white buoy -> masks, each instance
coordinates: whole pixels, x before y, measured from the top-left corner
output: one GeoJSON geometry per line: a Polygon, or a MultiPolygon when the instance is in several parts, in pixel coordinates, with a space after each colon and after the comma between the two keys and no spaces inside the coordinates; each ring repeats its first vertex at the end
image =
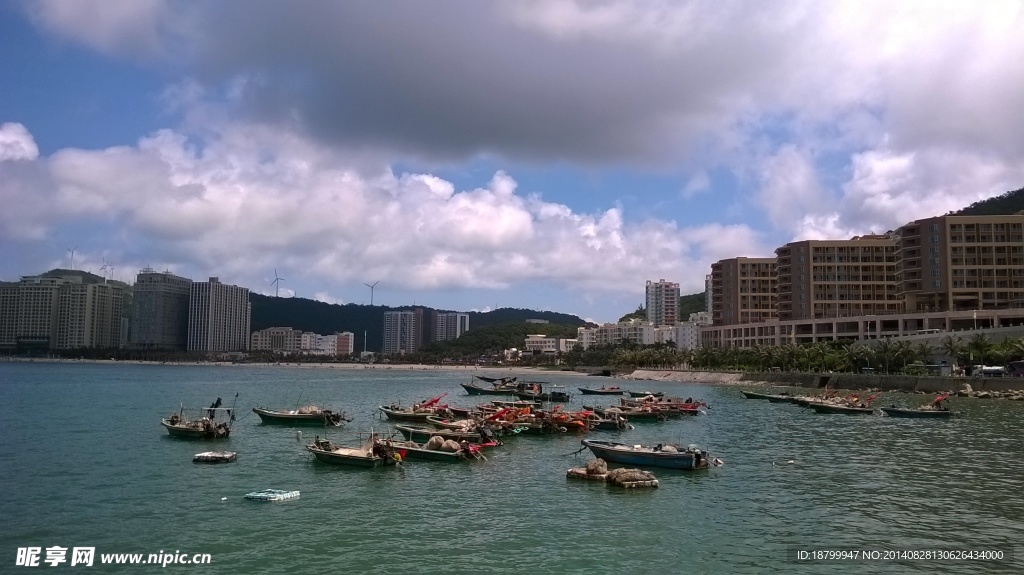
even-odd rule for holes
{"type": "Polygon", "coordinates": [[[796,462],[793,460],[789,460],[788,459],[787,464],[793,464],[796,462]]]}
{"type": "Polygon", "coordinates": [[[302,437],[302,432],[303,431],[299,430],[297,431],[296,432],[296,441],[301,441],[302,437]]]}
{"type": "Polygon", "coordinates": [[[221,500],[223,501],[227,500],[227,497],[222,497],[221,500]]]}

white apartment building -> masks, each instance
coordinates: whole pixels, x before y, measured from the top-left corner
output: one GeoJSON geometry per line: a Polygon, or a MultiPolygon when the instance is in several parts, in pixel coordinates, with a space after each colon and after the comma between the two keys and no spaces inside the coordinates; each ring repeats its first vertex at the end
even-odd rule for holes
{"type": "Polygon", "coordinates": [[[250,342],[251,305],[249,301],[249,289],[221,283],[217,277],[211,277],[208,282],[193,282],[191,286],[187,350],[191,352],[235,352],[248,350],[250,342]]]}
{"type": "Polygon", "coordinates": [[[524,344],[524,351],[529,354],[535,354],[554,355],[567,352],[577,343],[577,339],[556,338],[547,336],[543,334],[531,334],[526,337],[524,344]]]}
{"type": "Polygon", "coordinates": [[[679,284],[662,279],[657,282],[648,280],[646,284],[646,300],[647,320],[657,326],[668,325],[676,325],[678,321],[678,309],[680,294],[679,284]]]}
{"type": "Polygon", "coordinates": [[[627,342],[643,345],[651,345],[672,340],[675,336],[673,330],[659,330],[652,322],[639,320],[631,320],[626,322],[616,323],[607,323],[595,328],[582,327],[578,328],[577,343],[585,349],[595,346],[606,345],[620,345],[627,342]]]}
{"type": "Polygon", "coordinates": [[[116,348],[122,343],[124,293],[128,286],[122,282],[108,281],[102,277],[83,271],[56,269],[37,276],[23,276],[18,283],[4,281],[0,288],[0,348],[13,349],[21,345],[42,349],[71,349],[83,347],[116,348]]]}
{"type": "Polygon", "coordinates": [[[460,312],[440,312],[436,314],[436,319],[434,341],[445,341],[457,339],[459,337],[469,329],[469,314],[460,312]]]}
{"type": "Polygon", "coordinates": [[[389,311],[384,313],[383,347],[381,352],[386,355],[410,353],[418,351],[420,339],[420,324],[418,320],[423,315],[412,311],[389,311]]]}

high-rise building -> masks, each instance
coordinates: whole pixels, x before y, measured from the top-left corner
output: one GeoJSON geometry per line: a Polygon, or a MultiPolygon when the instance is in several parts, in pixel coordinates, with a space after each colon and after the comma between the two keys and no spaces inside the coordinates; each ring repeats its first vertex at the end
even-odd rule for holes
{"type": "Polygon", "coordinates": [[[902,308],[897,297],[896,274],[896,244],[892,237],[881,235],[865,235],[846,240],[804,240],[787,244],[777,249],[778,301],[778,317],[781,321],[893,314],[902,308]]]}
{"type": "Polygon", "coordinates": [[[1024,214],[983,216],[942,216],[913,221],[899,228],[895,234],[897,266],[898,296],[902,298],[907,312],[931,312],[1017,308],[1024,307],[1024,214]]]}
{"type": "Polygon", "coordinates": [[[777,283],[776,258],[756,258],[738,257],[721,260],[712,264],[710,279],[711,318],[714,325],[729,325],[762,322],[777,316],[777,283]]]}
{"type": "Polygon", "coordinates": [[[662,279],[658,282],[653,282],[649,280],[646,283],[646,300],[647,320],[656,326],[669,325],[675,325],[678,321],[678,311],[680,292],[679,284],[662,279]]]}
{"type": "Polygon", "coordinates": [[[410,353],[418,351],[421,339],[420,319],[424,316],[421,309],[419,314],[414,311],[389,311],[384,313],[383,345],[382,352],[387,355],[410,353]]]}
{"type": "Polygon", "coordinates": [[[251,305],[249,301],[249,289],[237,286],[222,284],[217,277],[211,277],[208,282],[195,282],[191,283],[187,349],[191,352],[230,352],[247,351],[250,341],[251,305]]]}
{"type": "Polygon", "coordinates": [[[171,350],[186,350],[188,342],[189,302],[192,280],[174,275],[168,272],[158,272],[146,267],[137,274],[133,292],[134,298],[130,340],[131,346],[137,348],[171,350]]]}
{"type": "Polygon", "coordinates": [[[117,348],[122,344],[123,317],[123,300],[127,286],[84,271],[56,269],[37,276],[23,276],[18,283],[4,282],[0,289],[0,345],[6,348],[67,349],[86,347],[117,348]]]}
{"type": "Polygon", "coordinates": [[[469,329],[469,314],[458,312],[441,312],[436,314],[434,340],[439,341],[455,340],[469,329]]]}

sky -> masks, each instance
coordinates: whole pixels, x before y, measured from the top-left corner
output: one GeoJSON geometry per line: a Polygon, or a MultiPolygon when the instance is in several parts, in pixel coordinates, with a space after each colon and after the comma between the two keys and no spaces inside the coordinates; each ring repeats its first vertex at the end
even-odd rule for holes
{"type": "Polygon", "coordinates": [[[1024,185],[1024,4],[1012,1],[605,1],[419,2],[88,0],[0,0],[0,281],[60,268],[81,269],[130,283],[143,267],[248,287],[252,292],[333,302],[477,311],[511,307],[564,312],[603,324],[642,306],[646,281],[677,281],[683,294],[702,292],[712,262],[731,257],[768,257],[788,241],[844,238],[891,230],[916,219],[940,215],[1024,185]]]}

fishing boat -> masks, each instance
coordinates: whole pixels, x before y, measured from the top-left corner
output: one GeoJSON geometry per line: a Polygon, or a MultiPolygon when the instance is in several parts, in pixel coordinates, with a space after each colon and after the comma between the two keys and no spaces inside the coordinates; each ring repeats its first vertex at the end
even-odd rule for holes
{"type": "Polygon", "coordinates": [[[469,395],[498,395],[511,396],[516,390],[516,386],[499,386],[487,387],[476,385],[472,383],[461,383],[460,385],[466,390],[469,395]]]}
{"type": "Polygon", "coordinates": [[[388,441],[388,444],[401,453],[403,460],[416,460],[441,461],[454,463],[471,460],[486,459],[481,452],[482,447],[497,445],[496,443],[488,444],[460,444],[456,451],[445,450],[443,446],[436,448],[430,446],[430,442],[422,443],[409,440],[407,441],[388,441]]]}
{"type": "Polygon", "coordinates": [[[488,436],[486,431],[476,431],[466,432],[454,430],[399,424],[393,427],[408,440],[424,443],[429,441],[431,437],[438,436],[444,439],[451,439],[458,442],[465,441],[472,443],[488,443],[495,440],[496,438],[488,436]]]}
{"type": "Polygon", "coordinates": [[[395,464],[401,461],[401,454],[381,441],[375,433],[371,432],[361,446],[356,448],[340,446],[333,443],[325,438],[316,437],[313,443],[305,447],[320,462],[337,465],[343,465],[372,468],[395,464]]]}
{"type": "Polygon", "coordinates": [[[439,404],[440,399],[448,394],[444,394],[410,407],[405,407],[395,404],[388,406],[379,406],[379,409],[389,420],[420,423],[425,423],[428,416],[444,414],[448,411],[448,406],[439,404]]]}
{"type": "Polygon", "coordinates": [[[887,416],[903,418],[950,418],[955,414],[941,404],[949,397],[949,393],[944,393],[939,395],[926,405],[916,408],[900,408],[894,405],[880,408],[887,416]]]}
{"type": "Polygon", "coordinates": [[[632,397],[636,398],[649,396],[660,397],[664,397],[664,392],[642,391],[628,391],[628,394],[632,397]]]}
{"type": "Polygon", "coordinates": [[[191,439],[224,439],[230,435],[231,427],[235,419],[234,414],[234,408],[223,408],[220,397],[208,408],[187,408],[181,406],[179,411],[161,419],[161,423],[165,428],[170,436],[191,439]]]}
{"type": "Polygon", "coordinates": [[[902,418],[948,418],[953,417],[954,412],[948,410],[942,410],[922,408],[900,408],[893,406],[889,407],[881,407],[880,409],[888,416],[902,418]]]}
{"type": "Polygon", "coordinates": [[[581,387],[577,387],[581,393],[585,395],[621,395],[627,392],[624,389],[616,386],[605,386],[597,389],[581,387]]]}
{"type": "Polygon", "coordinates": [[[254,407],[253,411],[260,417],[263,424],[302,426],[340,426],[347,421],[351,421],[350,417],[346,418],[344,413],[336,413],[328,409],[324,409],[311,405],[293,410],[276,410],[260,407],[254,407]]]}
{"type": "Polygon", "coordinates": [[[632,422],[656,422],[681,417],[682,413],[676,410],[669,410],[656,407],[622,407],[618,406],[606,407],[596,407],[584,406],[584,409],[588,409],[604,417],[613,417],[620,416],[628,418],[632,422]]]}
{"type": "Polygon", "coordinates": [[[555,389],[548,391],[544,391],[540,385],[533,388],[528,387],[523,391],[515,391],[514,396],[521,400],[549,402],[567,402],[572,398],[566,388],[562,386],[551,386],[555,389]]]}
{"type": "Polygon", "coordinates": [[[818,413],[831,414],[838,414],[859,415],[870,414],[874,413],[874,409],[870,407],[864,407],[838,404],[820,403],[813,403],[808,406],[818,413]]]}
{"type": "Polygon", "coordinates": [[[721,460],[703,451],[695,445],[691,445],[685,448],[669,444],[659,444],[655,446],[631,445],[611,441],[583,439],[581,444],[590,449],[594,455],[608,462],[629,465],[687,470],[700,469],[723,464],[721,460]]]}
{"type": "Polygon", "coordinates": [[[764,393],[756,392],[741,390],[741,392],[745,398],[750,399],[767,399],[772,395],[764,393]]]}

